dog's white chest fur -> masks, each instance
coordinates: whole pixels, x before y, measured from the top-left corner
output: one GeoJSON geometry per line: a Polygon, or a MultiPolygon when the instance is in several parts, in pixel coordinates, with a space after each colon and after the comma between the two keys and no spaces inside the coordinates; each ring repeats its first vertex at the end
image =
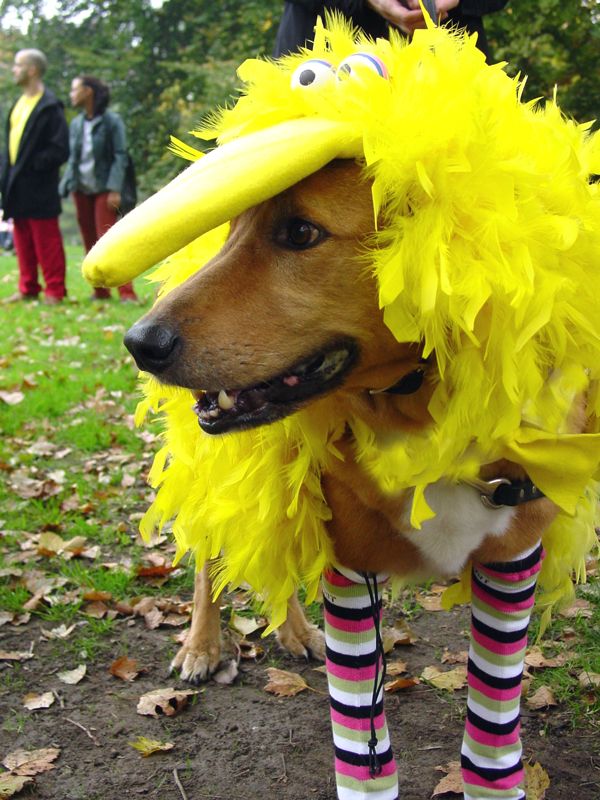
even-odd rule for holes
{"type": "Polygon", "coordinates": [[[440,575],[451,575],[458,574],[466,563],[470,555],[483,541],[487,535],[499,536],[506,532],[516,512],[514,508],[504,507],[497,509],[489,509],[484,506],[476,489],[465,485],[450,484],[440,481],[427,487],[425,495],[428,504],[437,515],[423,523],[420,530],[411,527],[407,515],[402,521],[403,534],[416,546],[433,571],[440,575]]]}

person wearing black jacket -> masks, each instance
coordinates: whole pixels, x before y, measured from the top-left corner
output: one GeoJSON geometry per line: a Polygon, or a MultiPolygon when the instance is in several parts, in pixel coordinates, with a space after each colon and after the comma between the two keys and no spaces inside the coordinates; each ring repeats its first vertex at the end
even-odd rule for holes
{"type": "MultiPolygon", "coordinates": [[[[335,0],[323,3],[312,0],[291,0],[285,2],[274,49],[274,56],[278,56],[293,52],[313,39],[315,22],[318,16],[324,17],[325,10],[337,10],[356,26],[373,38],[386,37],[391,26],[410,36],[416,28],[424,27],[425,23],[418,0],[335,0]]],[[[436,0],[436,11],[443,24],[461,28],[478,35],[477,45],[489,61],[490,55],[482,18],[486,14],[503,9],[509,0],[436,0]]]]}
{"type": "Polygon", "coordinates": [[[68,129],[62,104],[42,82],[47,63],[44,53],[35,49],[24,49],[16,54],[12,70],[15,83],[21,88],[22,94],[12,107],[6,120],[6,141],[0,185],[5,219],[12,218],[14,222],[14,241],[19,267],[19,292],[8,300],[36,299],[42,288],[39,282],[38,265],[41,269],[45,284],[44,301],[48,304],[60,303],[65,295],[66,262],[61,232],[58,223],[61,206],[58,188],[60,166],[69,158],[68,129]]]}

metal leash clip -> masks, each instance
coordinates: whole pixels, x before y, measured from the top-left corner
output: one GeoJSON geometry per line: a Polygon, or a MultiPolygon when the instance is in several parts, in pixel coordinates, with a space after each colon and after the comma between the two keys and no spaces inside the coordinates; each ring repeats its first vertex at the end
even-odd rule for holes
{"type": "Polygon", "coordinates": [[[487,508],[497,510],[506,506],[494,502],[493,498],[498,488],[503,485],[511,485],[511,481],[506,478],[498,478],[487,481],[477,478],[464,480],[463,482],[479,491],[482,504],[487,508]]]}

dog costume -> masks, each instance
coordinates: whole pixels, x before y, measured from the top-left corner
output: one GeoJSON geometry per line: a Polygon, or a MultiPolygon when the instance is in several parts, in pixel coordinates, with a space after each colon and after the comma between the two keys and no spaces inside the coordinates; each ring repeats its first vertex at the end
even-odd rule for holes
{"type": "MultiPolygon", "coordinates": [[[[333,394],[272,425],[216,438],[199,431],[191,393],[146,379],[137,422],[151,409],[165,416],[164,442],[149,477],[158,494],[142,523],[144,535],[172,520],[179,558],[190,549],[200,565],[219,556],[215,589],[247,583],[263,597],[274,627],[283,620],[287,600],[300,582],[314,599],[323,572],[330,683],[339,798],[393,800],[398,790],[379,692],[364,688],[379,674],[377,597],[371,596],[378,578],[351,574],[335,563],[325,524],[331,515],[321,489],[321,475],[340,454],[335,445],[346,429],[353,433],[357,457],[387,492],[413,491],[410,523],[416,530],[434,514],[427,504],[427,487],[439,480],[477,484],[480,467],[503,458],[522,466],[537,488],[561,510],[544,536],[545,559],[540,579],[546,609],[572,591],[572,577],[584,578],[584,556],[594,545],[595,482],[600,460],[600,321],[596,310],[600,289],[600,195],[588,176],[600,172],[600,147],[589,128],[564,117],[554,100],[543,105],[522,102],[523,80],[509,78],[501,65],[488,66],[469,36],[430,26],[407,44],[392,33],[390,40],[369,41],[334,19],[327,30],[318,25],[313,49],[275,61],[249,60],[239,68],[245,92],[233,107],[215,114],[196,135],[219,143],[207,156],[178,142],[174,149],[195,163],[110,230],[87,256],[83,270],[92,284],[121,285],[166,258],[151,278],[161,284],[159,299],[209,261],[221,248],[231,219],[339,158],[358,160],[371,182],[376,233],[365,246],[365,263],[375,275],[383,319],[398,341],[419,343],[438,376],[429,407],[434,424],[383,447],[362,420],[340,414],[333,394]],[[567,433],[573,401],[585,393],[589,420],[584,434],[567,433]],[[359,654],[357,664],[339,658],[340,629],[349,649],[359,654]],[[353,606],[364,611],[364,625],[339,623],[353,606]]],[[[542,551],[538,546],[505,565],[466,565],[462,579],[446,593],[447,604],[473,596],[473,623],[469,673],[469,709],[463,752],[465,798],[522,798],[518,700],[527,625],[542,551]]]]}

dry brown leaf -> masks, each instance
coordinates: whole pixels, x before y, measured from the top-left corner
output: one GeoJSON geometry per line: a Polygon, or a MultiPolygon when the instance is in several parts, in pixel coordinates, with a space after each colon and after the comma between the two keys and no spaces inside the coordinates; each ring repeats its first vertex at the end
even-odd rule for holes
{"type": "Polygon", "coordinates": [[[468,662],[468,651],[464,651],[452,652],[445,648],[442,655],[441,659],[441,663],[454,664],[462,664],[466,665],[468,662]]]}
{"type": "Polygon", "coordinates": [[[184,625],[188,623],[190,619],[189,614],[170,613],[165,615],[160,624],[173,627],[179,627],[184,625]]]}
{"type": "Polygon", "coordinates": [[[386,666],[386,674],[391,677],[400,675],[407,671],[407,662],[398,660],[389,662],[386,666]]]}
{"type": "Polygon", "coordinates": [[[42,628],[41,633],[44,638],[49,639],[65,639],[69,637],[71,633],[75,630],[76,625],[74,624],[68,627],[64,624],[62,624],[50,630],[47,630],[42,628]]]}
{"type": "Polygon", "coordinates": [[[0,800],[6,800],[18,793],[27,786],[33,784],[33,778],[28,776],[21,776],[8,773],[0,775],[0,800]]]}
{"type": "Polygon", "coordinates": [[[33,658],[34,654],[30,651],[10,651],[0,650],[0,661],[24,661],[33,658]]]}
{"type": "Polygon", "coordinates": [[[600,674],[588,671],[582,671],[578,676],[578,680],[581,687],[585,689],[590,688],[596,688],[600,687],[600,674]]]}
{"type": "Polygon", "coordinates": [[[86,673],[87,669],[86,665],[79,665],[78,667],[72,670],[59,672],[57,675],[58,679],[64,683],[71,685],[76,685],[82,680],[86,673]]]}
{"type": "Polygon", "coordinates": [[[104,602],[100,601],[94,601],[87,604],[82,610],[84,614],[93,618],[97,619],[101,619],[105,617],[109,609],[104,602]]]}
{"type": "Polygon", "coordinates": [[[463,782],[460,762],[456,761],[452,761],[447,764],[435,767],[436,770],[446,773],[445,777],[441,779],[434,789],[432,797],[434,797],[445,794],[452,794],[463,795],[463,782]]]}
{"type": "Polygon", "coordinates": [[[152,566],[140,567],[136,570],[138,577],[144,578],[167,577],[177,568],[169,565],[158,565],[156,566],[152,566]]]}
{"type": "Polygon", "coordinates": [[[0,614],[0,627],[8,623],[13,621],[15,615],[14,612],[6,612],[2,611],[0,614]]]}
{"type": "Polygon", "coordinates": [[[396,621],[393,627],[384,626],[382,630],[382,636],[385,653],[389,653],[396,646],[405,646],[412,645],[418,638],[410,628],[405,620],[401,619],[396,621]]]}
{"type": "Polygon", "coordinates": [[[55,765],[52,763],[59,756],[61,752],[59,748],[50,747],[31,751],[27,751],[22,749],[18,749],[7,755],[2,763],[11,772],[16,775],[27,776],[33,776],[54,769],[55,765]]]}
{"type": "Polygon", "coordinates": [[[309,687],[304,680],[299,674],[282,670],[275,668],[267,668],[266,671],[269,677],[269,682],[265,685],[264,690],[280,697],[290,697],[295,695],[309,687]]]}
{"type": "Polygon", "coordinates": [[[187,690],[176,690],[172,687],[168,687],[146,693],[139,698],[137,709],[137,713],[156,717],[165,716],[173,716],[180,712],[187,704],[189,697],[199,693],[199,691],[187,690]]]}
{"type": "Polygon", "coordinates": [[[164,751],[168,751],[174,749],[174,744],[170,742],[164,743],[141,736],[140,736],[134,741],[128,742],[128,744],[140,752],[143,757],[147,757],[157,752],[164,751]]]}
{"type": "Polygon", "coordinates": [[[467,678],[467,670],[465,666],[460,665],[454,669],[446,672],[443,672],[434,666],[426,667],[421,674],[421,678],[437,688],[449,691],[454,691],[461,688],[466,684],[467,678]]]}
{"type": "Polygon", "coordinates": [[[247,660],[254,660],[263,656],[265,651],[263,647],[256,643],[244,640],[241,640],[238,645],[240,649],[240,658],[247,660]]]}
{"type": "Polygon", "coordinates": [[[83,593],[83,600],[90,602],[94,602],[99,601],[104,602],[108,601],[112,599],[112,594],[107,591],[91,590],[83,593]]]}
{"type": "Polygon", "coordinates": [[[527,800],[544,800],[546,791],[550,785],[550,779],[547,773],[538,762],[531,765],[527,763],[524,765],[525,769],[525,783],[527,794],[527,800]]]}
{"type": "Polygon", "coordinates": [[[164,620],[164,615],[159,609],[155,607],[147,613],[143,615],[147,629],[153,630],[157,628],[161,625],[164,620]]]}
{"type": "Polygon", "coordinates": [[[132,681],[139,675],[140,671],[137,666],[137,661],[126,656],[122,656],[114,661],[111,665],[109,669],[110,674],[125,681],[132,681]]]}
{"type": "Polygon", "coordinates": [[[570,606],[561,610],[559,613],[562,617],[570,619],[579,616],[586,618],[590,618],[593,613],[590,602],[582,598],[579,598],[570,606]]]}
{"type": "Polygon", "coordinates": [[[26,694],[23,698],[23,705],[30,710],[36,710],[50,707],[55,701],[55,696],[51,691],[40,694],[38,694],[31,692],[26,694]]]}
{"type": "Polygon", "coordinates": [[[419,604],[426,610],[432,612],[438,612],[444,610],[442,606],[441,595],[437,594],[433,595],[416,592],[415,598],[419,604]]]}
{"type": "Polygon", "coordinates": [[[554,657],[546,658],[539,646],[533,646],[527,650],[525,658],[525,664],[532,668],[551,668],[563,666],[570,658],[569,654],[564,652],[554,657]]]}
{"type": "Polygon", "coordinates": [[[528,707],[534,710],[554,706],[558,704],[552,691],[548,686],[541,686],[534,694],[527,698],[526,702],[528,707]]]}
{"type": "Polygon", "coordinates": [[[420,683],[419,679],[414,677],[400,677],[384,684],[384,691],[391,694],[414,686],[420,683]]]}

